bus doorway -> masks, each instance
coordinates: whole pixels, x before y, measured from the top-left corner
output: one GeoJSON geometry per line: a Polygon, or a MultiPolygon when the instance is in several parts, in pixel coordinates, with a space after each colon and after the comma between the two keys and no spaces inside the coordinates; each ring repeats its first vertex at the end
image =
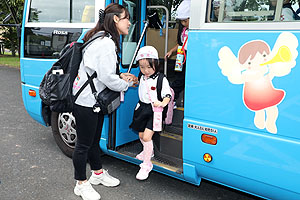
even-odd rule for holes
{"type": "MultiPolygon", "coordinates": [[[[146,33],[143,39],[141,46],[148,45],[155,47],[158,50],[159,56],[160,69],[164,69],[160,72],[164,73],[171,84],[176,81],[175,62],[176,56],[175,52],[167,61],[164,57],[166,53],[177,44],[178,25],[180,24],[175,21],[174,15],[175,9],[180,4],[172,1],[172,6],[169,8],[163,5],[154,4],[154,1],[147,1],[146,5],[141,4],[142,8],[141,14],[144,14],[144,19],[148,21],[149,25],[146,30],[146,33]]],[[[183,128],[184,106],[183,102],[184,98],[184,88],[180,93],[179,97],[176,102],[177,108],[174,108],[173,113],[173,122],[169,125],[164,125],[163,131],[155,133],[153,137],[155,153],[152,159],[153,164],[167,170],[170,172],[181,176],[183,172],[182,162],[182,148],[183,128]]],[[[142,146],[139,140],[134,140],[131,142],[127,142],[121,145],[117,142],[114,150],[119,154],[125,155],[134,158],[138,153],[142,151],[142,146]]],[[[131,32],[123,39],[123,43],[129,47],[131,45],[136,47],[136,43],[134,44],[128,43],[130,42],[131,34],[136,26],[133,18],[132,20],[132,27],[130,28],[131,32]]],[[[126,66],[126,61],[128,65],[132,56],[128,56],[128,52],[134,52],[134,50],[123,49],[122,60],[122,67],[126,66]]],[[[123,1],[125,6],[127,5],[129,11],[137,6],[136,1],[123,1]]],[[[116,136],[116,140],[120,140],[123,134],[117,130],[116,136]]],[[[131,72],[135,73],[139,66],[135,63],[132,68],[131,72]]],[[[142,32],[143,26],[146,24],[142,24],[140,32],[142,32]]],[[[117,121],[121,121],[120,117],[117,121]]]]}

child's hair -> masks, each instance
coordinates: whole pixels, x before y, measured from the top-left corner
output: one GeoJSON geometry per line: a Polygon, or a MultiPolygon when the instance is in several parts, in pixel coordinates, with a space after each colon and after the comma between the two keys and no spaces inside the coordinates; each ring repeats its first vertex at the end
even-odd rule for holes
{"type": "Polygon", "coordinates": [[[159,60],[157,59],[150,58],[146,58],[146,59],[148,62],[151,68],[153,68],[155,70],[155,74],[156,73],[160,72],[161,68],[160,70],[159,60]]]}
{"type": "Polygon", "coordinates": [[[256,41],[252,41],[248,42],[241,47],[239,51],[238,56],[240,64],[244,64],[250,56],[250,60],[252,60],[258,52],[262,54],[264,52],[266,52],[268,55],[270,52],[270,48],[268,44],[263,41],[259,40],[254,40],[256,41]]]}

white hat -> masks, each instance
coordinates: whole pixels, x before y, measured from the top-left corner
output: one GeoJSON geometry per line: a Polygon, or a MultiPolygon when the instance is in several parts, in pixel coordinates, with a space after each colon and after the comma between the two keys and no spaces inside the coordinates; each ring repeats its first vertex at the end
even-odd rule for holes
{"type": "Polygon", "coordinates": [[[178,6],[176,14],[176,19],[183,20],[190,18],[190,8],[191,0],[185,0],[178,6]]]}
{"type": "Polygon", "coordinates": [[[142,59],[149,58],[158,59],[158,53],[156,49],[154,47],[150,46],[145,46],[141,48],[140,48],[137,54],[136,61],[138,61],[142,59]]]}

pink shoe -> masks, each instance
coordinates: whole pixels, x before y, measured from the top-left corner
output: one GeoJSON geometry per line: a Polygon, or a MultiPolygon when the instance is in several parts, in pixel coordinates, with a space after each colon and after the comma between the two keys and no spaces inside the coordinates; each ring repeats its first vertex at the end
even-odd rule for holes
{"type": "Polygon", "coordinates": [[[140,180],[144,180],[148,178],[149,174],[151,171],[153,167],[153,164],[151,163],[149,164],[144,163],[140,164],[140,169],[136,176],[136,179],[140,180]]]}
{"type": "MultiPolygon", "coordinates": [[[[144,159],[144,151],[141,152],[137,155],[136,156],[137,159],[143,161],[144,159]]],[[[151,157],[151,158],[154,157],[154,152],[153,150],[151,157]]]]}

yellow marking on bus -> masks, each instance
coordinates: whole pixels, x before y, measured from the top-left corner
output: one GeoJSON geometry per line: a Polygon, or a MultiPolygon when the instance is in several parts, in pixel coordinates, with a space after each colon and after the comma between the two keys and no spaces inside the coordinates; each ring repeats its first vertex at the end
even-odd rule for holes
{"type": "Polygon", "coordinates": [[[161,136],[176,140],[181,141],[182,141],[182,136],[180,135],[173,134],[165,131],[162,133],[160,133],[161,136]]]}
{"type": "Polygon", "coordinates": [[[173,167],[169,165],[165,164],[155,161],[151,160],[152,163],[158,166],[162,167],[171,171],[176,172],[180,169],[179,168],[173,167]]]}
{"type": "Polygon", "coordinates": [[[178,107],[175,109],[182,111],[184,111],[184,107],[178,107]]]}

